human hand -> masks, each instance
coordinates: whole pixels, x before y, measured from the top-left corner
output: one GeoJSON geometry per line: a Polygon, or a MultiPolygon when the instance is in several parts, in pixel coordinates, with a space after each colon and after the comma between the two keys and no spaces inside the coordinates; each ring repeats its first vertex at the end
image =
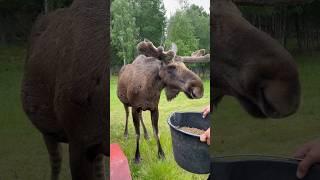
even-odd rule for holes
{"type": "Polygon", "coordinates": [[[319,163],[320,161],[320,141],[319,139],[307,143],[302,146],[295,152],[294,157],[297,158],[301,159],[303,160],[299,163],[297,171],[297,176],[300,180],[301,179],[308,173],[308,171],[313,164],[315,163],[319,163]]]}
{"type": "Polygon", "coordinates": [[[206,106],[202,111],[202,117],[205,118],[210,112],[210,105],[206,106]]]}
{"type": "Polygon", "coordinates": [[[205,131],[206,132],[201,135],[200,136],[200,141],[202,142],[206,142],[209,146],[210,144],[210,128],[209,128],[205,131]]]}

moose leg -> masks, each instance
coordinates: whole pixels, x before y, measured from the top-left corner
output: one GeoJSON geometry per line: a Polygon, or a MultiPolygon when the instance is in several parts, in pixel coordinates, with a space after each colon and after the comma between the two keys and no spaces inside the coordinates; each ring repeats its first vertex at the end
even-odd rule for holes
{"type": "Polygon", "coordinates": [[[127,138],[128,138],[128,122],[129,110],[128,105],[124,104],[124,106],[126,114],[126,121],[124,133],[124,137],[127,138]]]}
{"type": "Polygon", "coordinates": [[[83,180],[94,179],[95,176],[94,171],[94,159],[89,159],[88,156],[86,148],[84,148],[83,144],[78,142],[76,143],[69,142],[69,150],[70,166],[72,178],[72,180],[83,180]]]}
{"type": "Polygon", "coordinates": [[[43,136],[50,158],[51,170],[51,180],[58,180],[61,168],[62,156],[62,148],[61,144],[49,137],[50,136],[43,136]]]}
{"type": "Polygon", "coordinates": [[[103,154],[98,154],[100,155],[97,155],[94,161],[94,166],[95,176],[95,180],[104,180],[106,179],[105,170],[106,172],[105,165],[105,158],[103,154]]]}
{"type": "Polygon", "coordinates": [[[140,131],[140,125],[139,114],[141,110],[136,109],[138,108],[133,108],[132,106],[132,114],[133,122],[135,127],[136,135],[136,146],[135,159],[135,163],[140,163],[140,154],[139,147],[140,131]]]}
{"type": "Polygon", "coordinates": [[[147,140],[149,140],[149,136],[147,130],[143,121],[142,112],[141,110],[139,114],[139,118],[140,120],[143,128],[144,134],[144,138],[147,140]]]}
{"type": "Polygon", "coordinates": [[[158,157],[162,159],[166,158],[165,157],[165,155],[162,149],[160,142],[160,140],[158,132],[158,122],[159,114],[158,109],[154,109],[156,110],[151,110],[151,116],[152,124],[154,135],[156,139],[158,148],[158,157]]]}

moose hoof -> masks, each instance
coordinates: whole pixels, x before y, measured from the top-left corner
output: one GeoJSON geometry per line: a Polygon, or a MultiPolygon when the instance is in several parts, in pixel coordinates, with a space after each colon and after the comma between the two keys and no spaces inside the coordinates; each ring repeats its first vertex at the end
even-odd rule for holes
{"type": "Polygon", "coordinates": [[[164,152],[158,152],[158,158],[162,160],[166,159],[165,158],[165,156],[164,152]]]}
{"type": "Polygon", "coordinates": [[[150,138],[148,134],[146,132],[144,135],[145,140],[149,140],[150,138]]]}
{"type": "Polygon", "coordinates": [[[134,162],[136,164],[140,164],[141,160],[141,158],[139,157],[135,157],[134,162]]]}
{"type": "Polygon", "coordinates": [[[128,137],[128,133],[124,133],[124,137],[127,141],[128,137]]]}

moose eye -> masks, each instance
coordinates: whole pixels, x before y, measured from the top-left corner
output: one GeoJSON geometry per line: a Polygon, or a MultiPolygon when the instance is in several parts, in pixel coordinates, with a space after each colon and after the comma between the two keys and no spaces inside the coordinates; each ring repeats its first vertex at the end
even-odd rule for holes
{"type": "Polygon", "coordinates": [[[176,67],[174,66],[168,66],[167,68],[167,72],[172,75],[174,75],[176,70],[176,67]]]}
{"type": "Polygon", "coordinates": [[[168,70],[175,70],[176,68],[176,66],[168,66],[168,70]]]}

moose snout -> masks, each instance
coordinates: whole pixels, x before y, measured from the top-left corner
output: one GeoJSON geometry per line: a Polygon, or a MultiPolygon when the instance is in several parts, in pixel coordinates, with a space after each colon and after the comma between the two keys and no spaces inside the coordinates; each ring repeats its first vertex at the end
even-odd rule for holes
{"type": "Polygon", "coordinates": [[[203,97],[203,89],[199,88],[200,87],[196,87],[192,89],[192,94],[194,98],[194,99],[198,99],[203,97]]]}
{"type": "Polygon", "coordinates": [[[287,82],[287,84],[282,82],[274,82],[265,88],[261,93],[261,102],[260,104],[261,108],[268,117],[273,118],[283,118],[289,116],[293,114],[298,110],[300,102],[300,87],[299,82],[295,81],[290,81],[292,82],[287,82]]]}
{"type": "Polygon", "coordinates": [[[185,92],[189,98],[194,99],[198,99],[203,97],[204,90],[203,89],[203,85],[201,81],[200,82],[198,81],[190,81],[190,82],[186,84],[187,89],[186,87],[185,90],[186,88],[185,92]]]}

